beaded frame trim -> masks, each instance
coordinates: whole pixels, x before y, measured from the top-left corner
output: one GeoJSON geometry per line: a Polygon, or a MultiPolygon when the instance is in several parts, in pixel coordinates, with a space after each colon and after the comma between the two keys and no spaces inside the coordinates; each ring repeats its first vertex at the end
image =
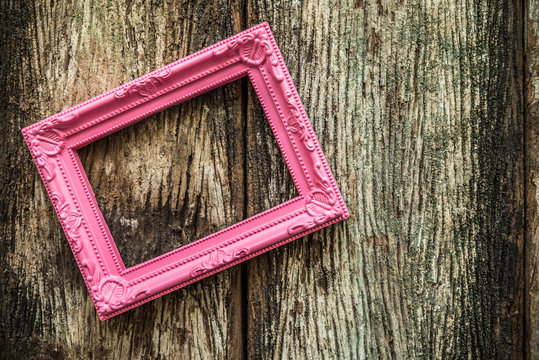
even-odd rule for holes
{"type": "Polygon", "coordinates": [[[62,226],[101,320],[105,320],[158,297],[343,219],[347,218],[349,214],[267,22],[262,23],[218,43],[78,105],[24,128],[22,132],[62,226]],[[248,76],[257,94],[298,191],[299,196],[211,235],[130,268],[125,267],[102,214],[76,151],[80,148],[162,110],[244,76],[248,76]]]}

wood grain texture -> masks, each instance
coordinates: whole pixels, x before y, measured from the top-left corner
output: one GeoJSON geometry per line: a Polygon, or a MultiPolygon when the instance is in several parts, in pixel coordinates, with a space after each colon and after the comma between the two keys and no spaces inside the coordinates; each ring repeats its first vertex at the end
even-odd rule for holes
{"type": "MultiPolygon", "coordinates": [[[[268,19],[351,213],[351,218],[248,263],[248,358],[348,358],[352,359],[399,358],[518,358],[522,355],[523,311],[522,295],[524,226],[522,65],[521,10],[509,1],[332,1],[280,2],[253,0],[248,3],[248,25],[268,19]]],[[[269,167],[262,168],[266,176],[249,174],[249,196],[256,195],[260,180],[276,172],[269,167]]],[[[263,160],[258,151],[253,151],[253,163],[263,160]]],[[[253,213],[261,209],[248,208],[253,213]]]]}
{"type": "MultiPolygon", "coordinates": [[[[2,61],[2,79],[8,101],[3,103],[2,133],[7,141],[2,144],[3,167],[2,186],[2,232],[7,240],[2,242],[1,263],[7,265],[1,276],[3,299],[0,308],[1,329],[3,334],[2,358],[172,359],[180,355],[184,358],[239,358],[243,352],[241,329],[241,269],[235,268],[145,305],[123,316],[101,323],[98,319],[73,257],[20,135],[20,128],[187,55],[241,30],[242,3],[232,1],[187,3],[132,1],[26,1],[4,1],[2,5],[4,53],[11,57],[2,61]]],[[[242,219],[244,215],[243,164],[236,159],[243,157],[242,85],[236,82],[164,112],[81,150],[82,160],[112,233],[117,238],[122,256],[129,265],[135,264],[242,219]]]]}
{"type": "MultiPolygon", "coordinates": [[[[538,288],[537,176],[538,62],[538,0],[521,3],[498,0],[377,0],[269,1],[265,0],[173,1],[96,0],[90,1],[0,0],[0,84],[1,94],[0,149],[0,358],[163,359],[317,359],[321,358],[374,359],[532,358],[539,351],[538,288]],[[263,21],[269,22],[350,211],[351,218],[102,323],[98,319],[64,235],[19,130],[25,126],[263,21]]],[[[297,194],[251,85],[244,78],[165,111],[79,151],[102,210],[126,265],[136,264],[278,204],[297,194]]]]}
{"type": "Polygon", "coordinates": [[[526,293],[526,351],[529,359],[539,359],[539,274],[539,193],[537,189],[539,185],[539,1],[531,0],[527,3],[526,14],[526,96],[526,117],[527,129],[526,134],[527,202],[527,226],[528,230],[526,240],[526,262],[525,267],[526,281],[525,285],[526,293]]]}

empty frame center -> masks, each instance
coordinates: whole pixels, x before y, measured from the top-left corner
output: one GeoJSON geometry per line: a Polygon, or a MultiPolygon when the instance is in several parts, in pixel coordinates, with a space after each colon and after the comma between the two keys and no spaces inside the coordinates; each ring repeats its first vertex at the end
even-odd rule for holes
{"type": "Polygon", "coordinates": [[[124,264],[128,268],[173,250],[230,226],[266,209],[298,196],[297,191],[257,98],[248,79],[244,77],[144,119],[135,124],[77,150],[98,204],[124,264]],[[265,209],[253,208],[253,195],[268,193],[265,209]],[[256,178],[271,179],[265,188],[248,191],[249,185],[256,178]],[[265,140],[255,145],[254,138],[265,140]],[[252,166],[254,162],[265,166],[252,166]],[[280,176],[272,176],[276,171],[280,176]]]}

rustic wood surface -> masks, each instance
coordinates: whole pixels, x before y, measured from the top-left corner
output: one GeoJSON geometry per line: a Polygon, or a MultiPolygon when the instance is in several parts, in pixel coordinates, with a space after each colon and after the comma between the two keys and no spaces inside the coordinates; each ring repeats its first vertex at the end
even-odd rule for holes
{"type": "Polygon", "coordinates": [[[537,188],[539,184],[539,1],[532,0],[527,3],[525,22],[526,46],[526,63],[525,74],[526,78],[525,93],[527,102],[526,115],[526,150],[527,188],[526,200],[527,208],[527,224],[525,262],[525,320],[527,324],[525,338],[527,355],[529,359],[539,359],[539,237],[539,192],[537,188]]]}
{"type": "MultiPolygon", "coordinates": [[[[1,92],[0,151],[0,358],[165,359],[308,359],[331,358],[368,359],[539,358],[539,279],[536,272],[539,265],[539,114],[539,1],[470,0],[395,0],[305,1],[231,0],[190,2],[117,0],[89,1],[0,0],[0,85],[1,92]],[[351,218],[109,320],[100,322],[19,129],[260,22],[268,20],[351,213],[351,218]]],[[[136,264],[211,233],[297,195],[251,85],[244,78],[165,111],[84,148],[79,153],[100,205],[126,265],[136,264]]]]}

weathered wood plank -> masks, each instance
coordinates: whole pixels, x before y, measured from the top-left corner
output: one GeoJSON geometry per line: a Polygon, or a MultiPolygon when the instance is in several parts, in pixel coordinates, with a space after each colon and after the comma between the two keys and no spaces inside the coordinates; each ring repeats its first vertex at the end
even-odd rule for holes
{"type": "MultiPolygon", "coordinates": [[[[20,128],[184,56],[242,30],[242,3],[238,1],[202,2],[193,3],[130,1],[2,1],[2,56],[1,81],[3,90],[1,133],[5,140],[1,145],[1,216],[2,242],[0,246],[2,297],[0,304],[1,358],[93,358],[97,359],[158,358],[238,358],[242,356],[241,280],[239,268],[232,269],[103,323],[99,321],[65,238],[20,134],[20,128]]],[[[242,83],[236,82],[167,111],[81,150],[82,159],[112,233],[117,238],[122,256],[128,265],[135,264],[244,218],[243,164],[236,160],[243,157],[242,83]]]]}
{"type": "MultiPolygon", "coordinates": [[[[522,357],[523,307],[522,299],[524,226],[522,60],[522,10],[512,1],[329,1],[281,2],[254,0],[248,4],[247,25],[269,21],[351,212],[350,219],[253,260],[247,265],[248,358],[518,358],[522,357]]],[[[259,128],[261,114],[252,110],[248,116],[248,138],[265,139],[265,143],[249,142],[248,164],[257,164],[267,157],[259,150],[276,151],[269,135],[259,128]]],[[[272,163],[248,172],[249,196],[263,197],[260,184],[283,170],[283,165],[272,163]]],[[[268,196],[283,199],[293,190],[272,189],[268,196]]],[[[248,207],[250,213],[258,212],[263,207],[248,207]]]]}
{"type": "Polygon", "coordinates": [[[528,359],[539,359],[539,279],[538,275],[539,267],[539,193],[537,189],[539,182],[539,1],[531,0],[527,3],[526,14],[526,96],[526,108],[527,127],[526,131],[527,199],[527,227],[525,272],[526,276],[526,335],[525,340],[528,359]]]}

